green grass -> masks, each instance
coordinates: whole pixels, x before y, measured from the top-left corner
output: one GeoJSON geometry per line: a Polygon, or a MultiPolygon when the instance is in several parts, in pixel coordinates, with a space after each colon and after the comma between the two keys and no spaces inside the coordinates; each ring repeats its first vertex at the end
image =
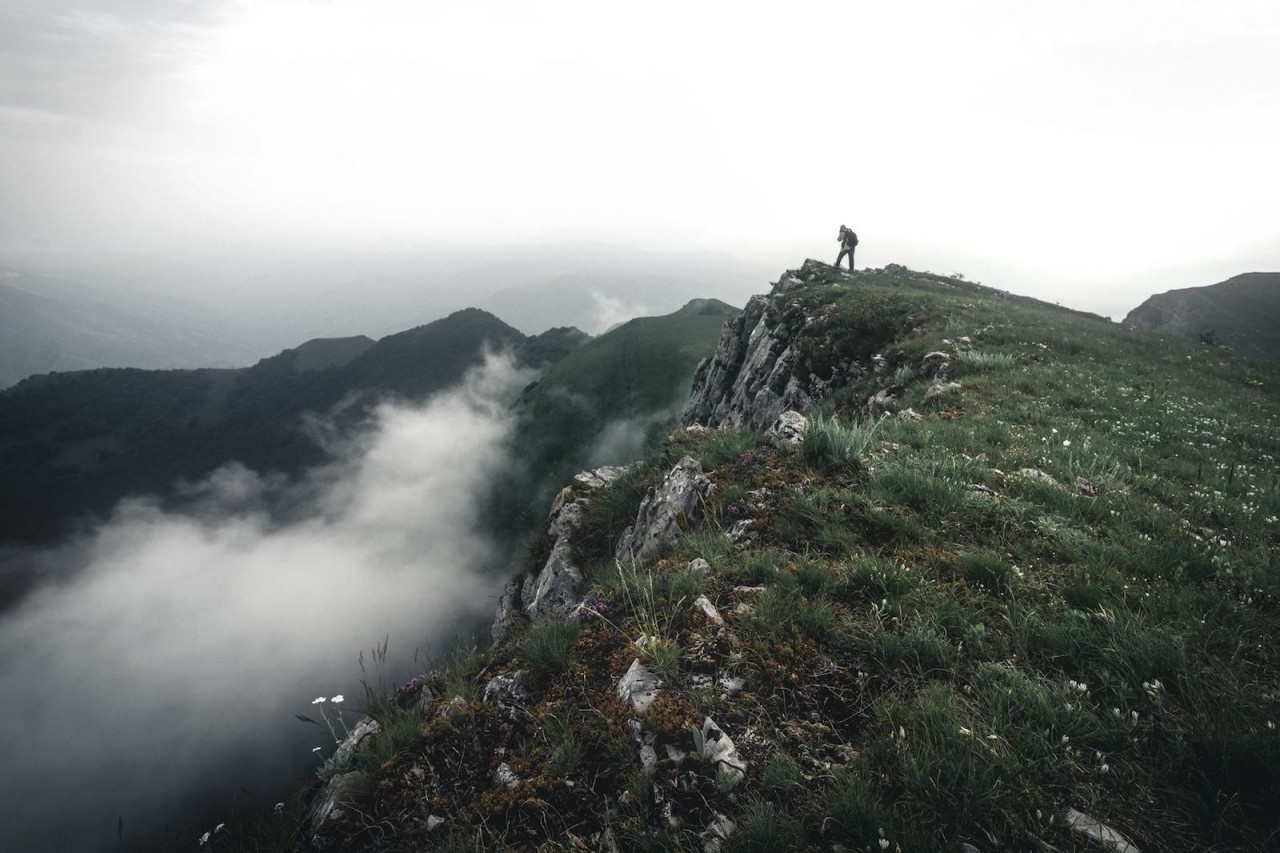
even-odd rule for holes
{"type": "Polygon", "coordinates": [[[873,421],[842,423],[833,418],[815,415],[810,421],[801,441],[802,454],[806,462],[818,470],[830,475],[846,474],[855,475],[862,470],[865,455],[875,434],[877,423],[873,421]]]}
{"type": "Polygon", "coordinates": [[[571,650],[579,631],[579,623],[574,619],[550,619],[530,628],[517,649],[515,655],[538,675],[547,675],[556,673],[565,669],[568,663],[571,650]]]}
{"type": "MultiPolygon", "coordinates": [[[[801,447],[772,447],[743,429],[682,434],[654,450],[647,463],[592,499],[576,541],[609,619],[531,627],[515,654],[549,677],[532,684],[543,732],[518,735],[538,746],[538,790],[467,805],[471,826],[497,828],[535,799],[540,842],[583,827],[611,826],[626,849],[702,849],[698,835],[718,812],[739,825],[722,850],[953,850],[965,841],[984,849],[1082,849],[1061,824],[1063,809],[1076,807],[1114,826],[1145,849],[1177,851],[1264,849],[1280,837],[1280,688],[1280,521],[1280,374],[1215,351],[1130,331],[1092,317],[954,279],[899,270],[832,276],[797,289],[770,319],[775,328],[807,316],[824,318],[802,336],[806,369],[835,369],[846,359],[881,351],[889,368],[864,375],[835,398],[801,447]],[[640,565],[615,566],[612,545],[664,468],[685,452],[700,460],[719,490],[710,518],[640,565]],[[663,692],[640,722],[661,748],[687,749],[704,716],[712,716],[751,757],[745,781],[732,787],[694,759],[643,773],[612,686],[636,656],[663,677],[663,692]],[[914,375],[923,355],[963,335],[973,339],[952,362],[962,387],[923,421],[868,423],[862,401],[895,380],[911,406],[928,385],[914,375]],[[749,518],[755,538],[734,544],[722,532],[732,504],[734,518],[749,518]],[[726,620],[715,626],[691,605],[706,594],[726,620]],[[679,829],[662,819],[660,796],[684,810],[679,829]],[[723,699],[719,677],[742,677],[742,691],[723,699]],[[710,577],[686,571],[695,556],[711,563],[710,577]]],[[[427,756],[434,767],[468,740],[471,730],[441,732],[427,756]]]]}

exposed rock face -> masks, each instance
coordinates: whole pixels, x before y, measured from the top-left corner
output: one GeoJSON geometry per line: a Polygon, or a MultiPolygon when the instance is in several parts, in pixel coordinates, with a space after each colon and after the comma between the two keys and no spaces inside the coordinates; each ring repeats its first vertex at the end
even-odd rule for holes
{"type": "Polygon", "coordinates": [[[584,581],[581,572],[573,562],[570,535],[580,521],[584,504],[573,502],[564,505],[552,519],[548,531],[556,539],[551,553],[539,574],[526,578],[521,589],[521,598],[525,610],[535,622],[568,614],[581,599],[584,581]]]}
{"type": "Polygon", "coordinates": [[[348,766],[352,757],[363,742],[379,730],[379,724],[370,717],[363,717],[351,730],[326,764],[335,771],[325,786],[312,800],[305,813],[299,831],[301,837],[311,843],[311,849],[325,849],[320,834],[331,825],[342,822],[347,816],[343,804],[361,774],[357,772],[338,772],[348,766]]]}
{"type": "Polygon", "coordinates": [[[580,522],[582,513],[592,493],[610,484],[627,469],[621,467],[605,467],[575,475],[575,484],[563,490],[556,497],[546,532],[554,539],[549,556],[538,573],[515,578],[507,584],[496,611],[491,633],[495,642],[501,639],[515,614],[523,611],[534,622],[574,614],[582,599],[584,581],[581,571],[573,562],[572,534],[580,522]]]}
{"type": "Polygon", "coordinates": [[[686,455],[668,472],[661,485],[642,501],[635,523],[621,537],[616,550],[617,560],[625,562],[640,558],[661,543],[674,537],[678,532],[682,521],[692,521],[701,517],[705,500],[712,492],[714,486],[702,472],[700,463],[686,455]]]}
{"type": "Polygon", "coordinates": [[[799,353],[795,337],[796,330],[779,326],[770,330],[764,321],[774,299],[804,282],[787,273],[775,285],[772,295],[754,295],[739,316],[725,324],[716,352],[697,372],[692,395],[682,417],[682,423],[712,426],[746,426],[756,429],[767,429],[786,409],[803,410],[813,401],[792,372],[799,353]]]}

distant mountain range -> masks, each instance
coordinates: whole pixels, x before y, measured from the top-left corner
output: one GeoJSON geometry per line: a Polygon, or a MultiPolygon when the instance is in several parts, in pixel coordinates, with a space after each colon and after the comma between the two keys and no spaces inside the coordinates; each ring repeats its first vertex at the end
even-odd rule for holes
{"type": "Polygon", "coordinates": [[[418,400],[459,381],[467,369],[481,362],[486,348],[511,348],[526,364],[557,361],[587,338],[575,329],[557,329],[535,337],[526,336],[487,312],[468,308],[430,324],[373,341],[366,337],[313,340],[242,369],[147,370],[110,368],[33,376],[0,393],[0,534],[0,540],[45,540],[64,532],[68,521],[86,512],[104,512],[125,495],[139,493],[166,494],[178,479],[197,480],[227,462],[238,461],[258,471],[293,474],[327,459],[325,452],[303,426],[303,413],[325,414],[342,401],[344,423],[360,419],[372,402],[388,394],[418,400]]]}
{"type": "MultiPolygon", "coordinates": [[[[543,507],[547,483],[558,483],[584,465],[623,462],[638,455],[648,432],[670,427],[688,393],[695,366],[713,351],[722,326],[738,310],[717,299],[695,299],[671,315],[634,319],[595,339],[570,326],[529,337],[486,311],[473,308],[376,341],[366,336],[314,339],[245,368],[164,370],[108,368],[34,375],[0,394],[0,544],[48,542],[67,534],[77,523],[106,513],[126,495],[149,494],[173,501],[179,481],[196,482],[233,460],[259,472],[294,476],[331,458],[308,424],[308,413],[320,415],[341,434],[364,419],[372,404],[389,396],[418,401],[457,383],[491,349],[510,349],[524,366],[545,365],[549,372],[525,390],[516,405],[520,470],[512,471],[495,499],[507,533],[514,535],[527,523],[531,506],[543,507]]],[[[21,593],[30,579],[0,577],[0,605],[21,593]]]]}
{"type": "Polygon", "coordinates": [[[1280,273],[1252,272],[1236,276],[1214,285],[1173,290],[1150,297],[1126,316],[1125,323],[1134,327],[1224,345],[1241,355],[1280,360],[1280,273]]]}
{"type": "Polygon", "coordinates": [[[111,366],[162,368],[249,364],[261,351],[237,333],[234,322],[177,299],[124,293],[10,269],[0,269],[0,389],[33,374],[111,366]]]}

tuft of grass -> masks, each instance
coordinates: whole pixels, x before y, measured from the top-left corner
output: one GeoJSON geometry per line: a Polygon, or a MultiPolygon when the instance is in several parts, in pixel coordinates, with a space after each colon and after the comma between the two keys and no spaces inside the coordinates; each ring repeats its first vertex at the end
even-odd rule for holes
{"type": "Polygon", "coordinates": [[[962,350],[957,357],[958,362],[969,370],[980,371],[1011,368],[1018,363],[1017,358],[1012,353],[971,350],[962,350]]]}
{"type": "Polygon", "coordinates": [[[988,552],[968,552],[961,555],[958,561],[958,569],[960,573],[969,584],[995,595],[1003,595],[1011,590],[1017,578],[1016,570],[1007,560],[988,552]]]}
{"type": "Polygon", "coordinates": [[[855,769],[845,769],[838,772],[822,799],[824,836],[829,837],[832,841],[858,845],[870,849],[879,849],[877,843],[880,833],[887,822],[877,801],[877,797],[869,780],[855,769]]]}
{"type": "Polygon", "coordinates": [[[918,588],[922,581],[919,575],[903,563],[877,557],[863,557],[855,559],[843,567],[840,575],[839,598],[846,600],[879,601],[885,599],[896,599],[906,595],[918,588]]]}
{"type": "Polygon", "coordinates": [[[550,675],[562,671],[567,667],[572,647],[579,634],[580,626],[577,619],[550,619],[531,627],[516,650],[516,657],[528,665],[536,675],[550,675]]]}
{"type": "Polygon", "coordinates": [[[765,767],[761,775],[761,783],[768,792],[775,796],[785,798],[789,796],[802,778],[802,771],[798,763],[784,752],[776,752],[765,767]]]}
{"type": "Polygon", "coordinates": [[[584,510],[580,523],[573,536],[578,565],[598,565],[613,561],[617,541],[626,528],[635,521],[638,507],[652,481],[654,474],[645,464],[637,464],[630,467],[610,485],[594,494],[584,510]]]}
{"type": "Polygon", "coordinates": [[[801,454],[805,462],[817,470],[829,475],[856,475],[863,470],[865,456],[880,422],[874,421],[843,423],[832,417],[816,415],[810,421],[801,442],[801,454]]]}
{"type": "Polygon", "coordinates": [[[784,811],[763,800],[752,800],[738,817],[736,830],[721,844],[720,849],[726,853],[776,853],[783,850],[795,850],[804,848],[805,833],[803,824],[797,819],[790,816],[784,811]]]}

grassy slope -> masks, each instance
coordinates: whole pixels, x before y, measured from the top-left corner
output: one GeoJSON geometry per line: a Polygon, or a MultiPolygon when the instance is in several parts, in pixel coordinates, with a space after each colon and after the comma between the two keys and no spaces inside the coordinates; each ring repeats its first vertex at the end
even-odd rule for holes
{"type": "MultiPolygon", "coordinates": [[[[533,481],[555,491],[583,467],[630,462],[640,451],[646,432],[672,424],[687,397],[695,366],[714,351],[724,321],[737,310],[714,301],[705,313],[675,312],[666,316],[634,319],[592,340],[556,364],[542,380],[525,394],[521,403],[520,445],[522,458],[530,464],[533,481]]],[[[544,493],[538,499],[539,510],[546,504],[544,493]]]]}
{"type": "Polygon", "coordinates": [[[775,446],[748,432],[683,433],[591,505],[578,545],[597,589],[590,598],[602,618],[535,628],[504,646],[461,655],[443,676],[443,693],[466,701],[447,715],[383,711],[400,734],[361,766],[370,774],[356,828],[344,830],[342,849],[496,849],[506,845],[559,850],[608,826],[624,849],[702,849],[697,834],[717,811],[738,822],[723,850],[848,849],[945,850],[967,841],[981,849],[1088,849],[1061,826],[1069,805],[1102,819],[1147,850],[1236,850],[1274,846],[1280,826],[1280,667],[1273,639],[1280,627],[1276,461],[1280,449],[1280,374],[1194,344],[1161,339],[1028,299],[998,299],[977,286],[903,273],[865,273],[797,291],[788,302],[830,319],[810,328],[807,365],[821,365],[825,348],[857,348],[845,331],[891,311],[906,320],[883,375],[866,377],[827,404],[835,418],[798,448],[775,446]],[[697,456],[719,487],[707,520],[643,566],[617,568],[607,548],[646,486],[684,452],[697,456]],[[613,685],[637,654],[665,679],[664,692],[640,719],[645,731],[687,748],[707,713],[732,736],[750,764],[745,782],[733,788],[698,763],[660,764],[652,780],[640,773],[613,685]],[[883,421],[872,431],[858,405],[876,386],[901,381],[903,401],[916,405],[930,383],[914,375],[923,353],[949,348],[959,384],[919,422],[883,421]],[[521,667],[529,673],[530,713],[504,725],[475,694],[488,677],[521,667]],[[690,682],[694,674],[740,675],[746,686],[735,698],[690,682]],[[492,789],[486,780],[500,760],[528,781],[511,790],[492,789]],[[729,623],[719,631],[689,603],[703,593],[729,623]],[[720,531],[749,518],[756,538],[732,548],[720,531]],[[672,801],[684,825],[666,829],[654,791],[672,801]],[[714,572],[704,579],[684,569],[694,556],[708,559],[714,572]],[[446,819],[431,835],[420,822],[429,813],[446,819]],[[641,632],[657,639],[640,650],[631,643],[641,632]],[[968,335],[972,346],[945,346],[968,335]]]}

